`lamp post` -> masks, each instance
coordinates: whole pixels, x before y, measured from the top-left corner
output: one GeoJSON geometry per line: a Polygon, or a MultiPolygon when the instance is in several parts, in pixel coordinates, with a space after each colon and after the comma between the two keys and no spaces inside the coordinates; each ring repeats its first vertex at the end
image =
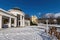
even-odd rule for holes
{"type": "Polygon", "coordinates": [[[46,29],[47,35],[49,30],[48,23],[48,18],[46,21],[46,25],[47,27],[46,29]]]}

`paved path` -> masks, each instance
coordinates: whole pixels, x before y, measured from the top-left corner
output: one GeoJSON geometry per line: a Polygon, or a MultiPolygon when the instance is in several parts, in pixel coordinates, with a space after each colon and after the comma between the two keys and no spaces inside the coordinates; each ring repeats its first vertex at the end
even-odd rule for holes
{"type": "Polygon", "coordinates": [[[31,27],[26,27],[24,28],[9,28],[1,30],[0,31],[0,40],[51,40],[49,36],[47,36],[47,35],[44,31],[44,29],[42,29],[31,27]]]}

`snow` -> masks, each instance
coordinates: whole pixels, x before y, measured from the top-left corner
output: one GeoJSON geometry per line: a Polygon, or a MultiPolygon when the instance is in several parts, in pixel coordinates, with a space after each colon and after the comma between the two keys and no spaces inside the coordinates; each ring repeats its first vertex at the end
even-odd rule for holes
{"type": "Polygon", "coordinates": [[[45,29],[41,29],[40,31],[40,28],[36,27],[26,27],[24,28],[9,28],[0,30],[0,40],[51,40],[49,35],[48,35],[43,31],[41,31],[45,29]]]}

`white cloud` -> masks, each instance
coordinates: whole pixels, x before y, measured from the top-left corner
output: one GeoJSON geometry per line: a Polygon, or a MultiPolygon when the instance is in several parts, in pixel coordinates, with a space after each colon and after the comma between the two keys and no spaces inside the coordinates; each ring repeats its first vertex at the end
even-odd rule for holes
{"type": "Polygon", "coordinates": [[[60,17],[60,13],[56,13],[55,16],[55,18],[60,17]]]}
{"type": "Polygon", "coordinates": [[[49,13],[45,14],[45,17],[50,18],[50,17],[54,17],[54,14],[52,13],[49,13]]]}
{"type": "Polygon", "coordinates": [[[50,18],[51,17],[56,18],[60,17],[60,13],[52,14],[54,13],[49,13],[45,14],[45,17],[50,18]]]}

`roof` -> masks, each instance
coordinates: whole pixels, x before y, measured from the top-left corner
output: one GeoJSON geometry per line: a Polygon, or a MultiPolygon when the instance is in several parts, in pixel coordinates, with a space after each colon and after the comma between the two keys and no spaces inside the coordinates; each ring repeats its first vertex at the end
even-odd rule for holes
{"type": "Polygon", "coordinates": [[[0,11],[1,11],[9,15],[17,17],[15,15],[11,14],[9,14],[11,13],[7,11],[1,8],[0,7],[0,11]]]}

